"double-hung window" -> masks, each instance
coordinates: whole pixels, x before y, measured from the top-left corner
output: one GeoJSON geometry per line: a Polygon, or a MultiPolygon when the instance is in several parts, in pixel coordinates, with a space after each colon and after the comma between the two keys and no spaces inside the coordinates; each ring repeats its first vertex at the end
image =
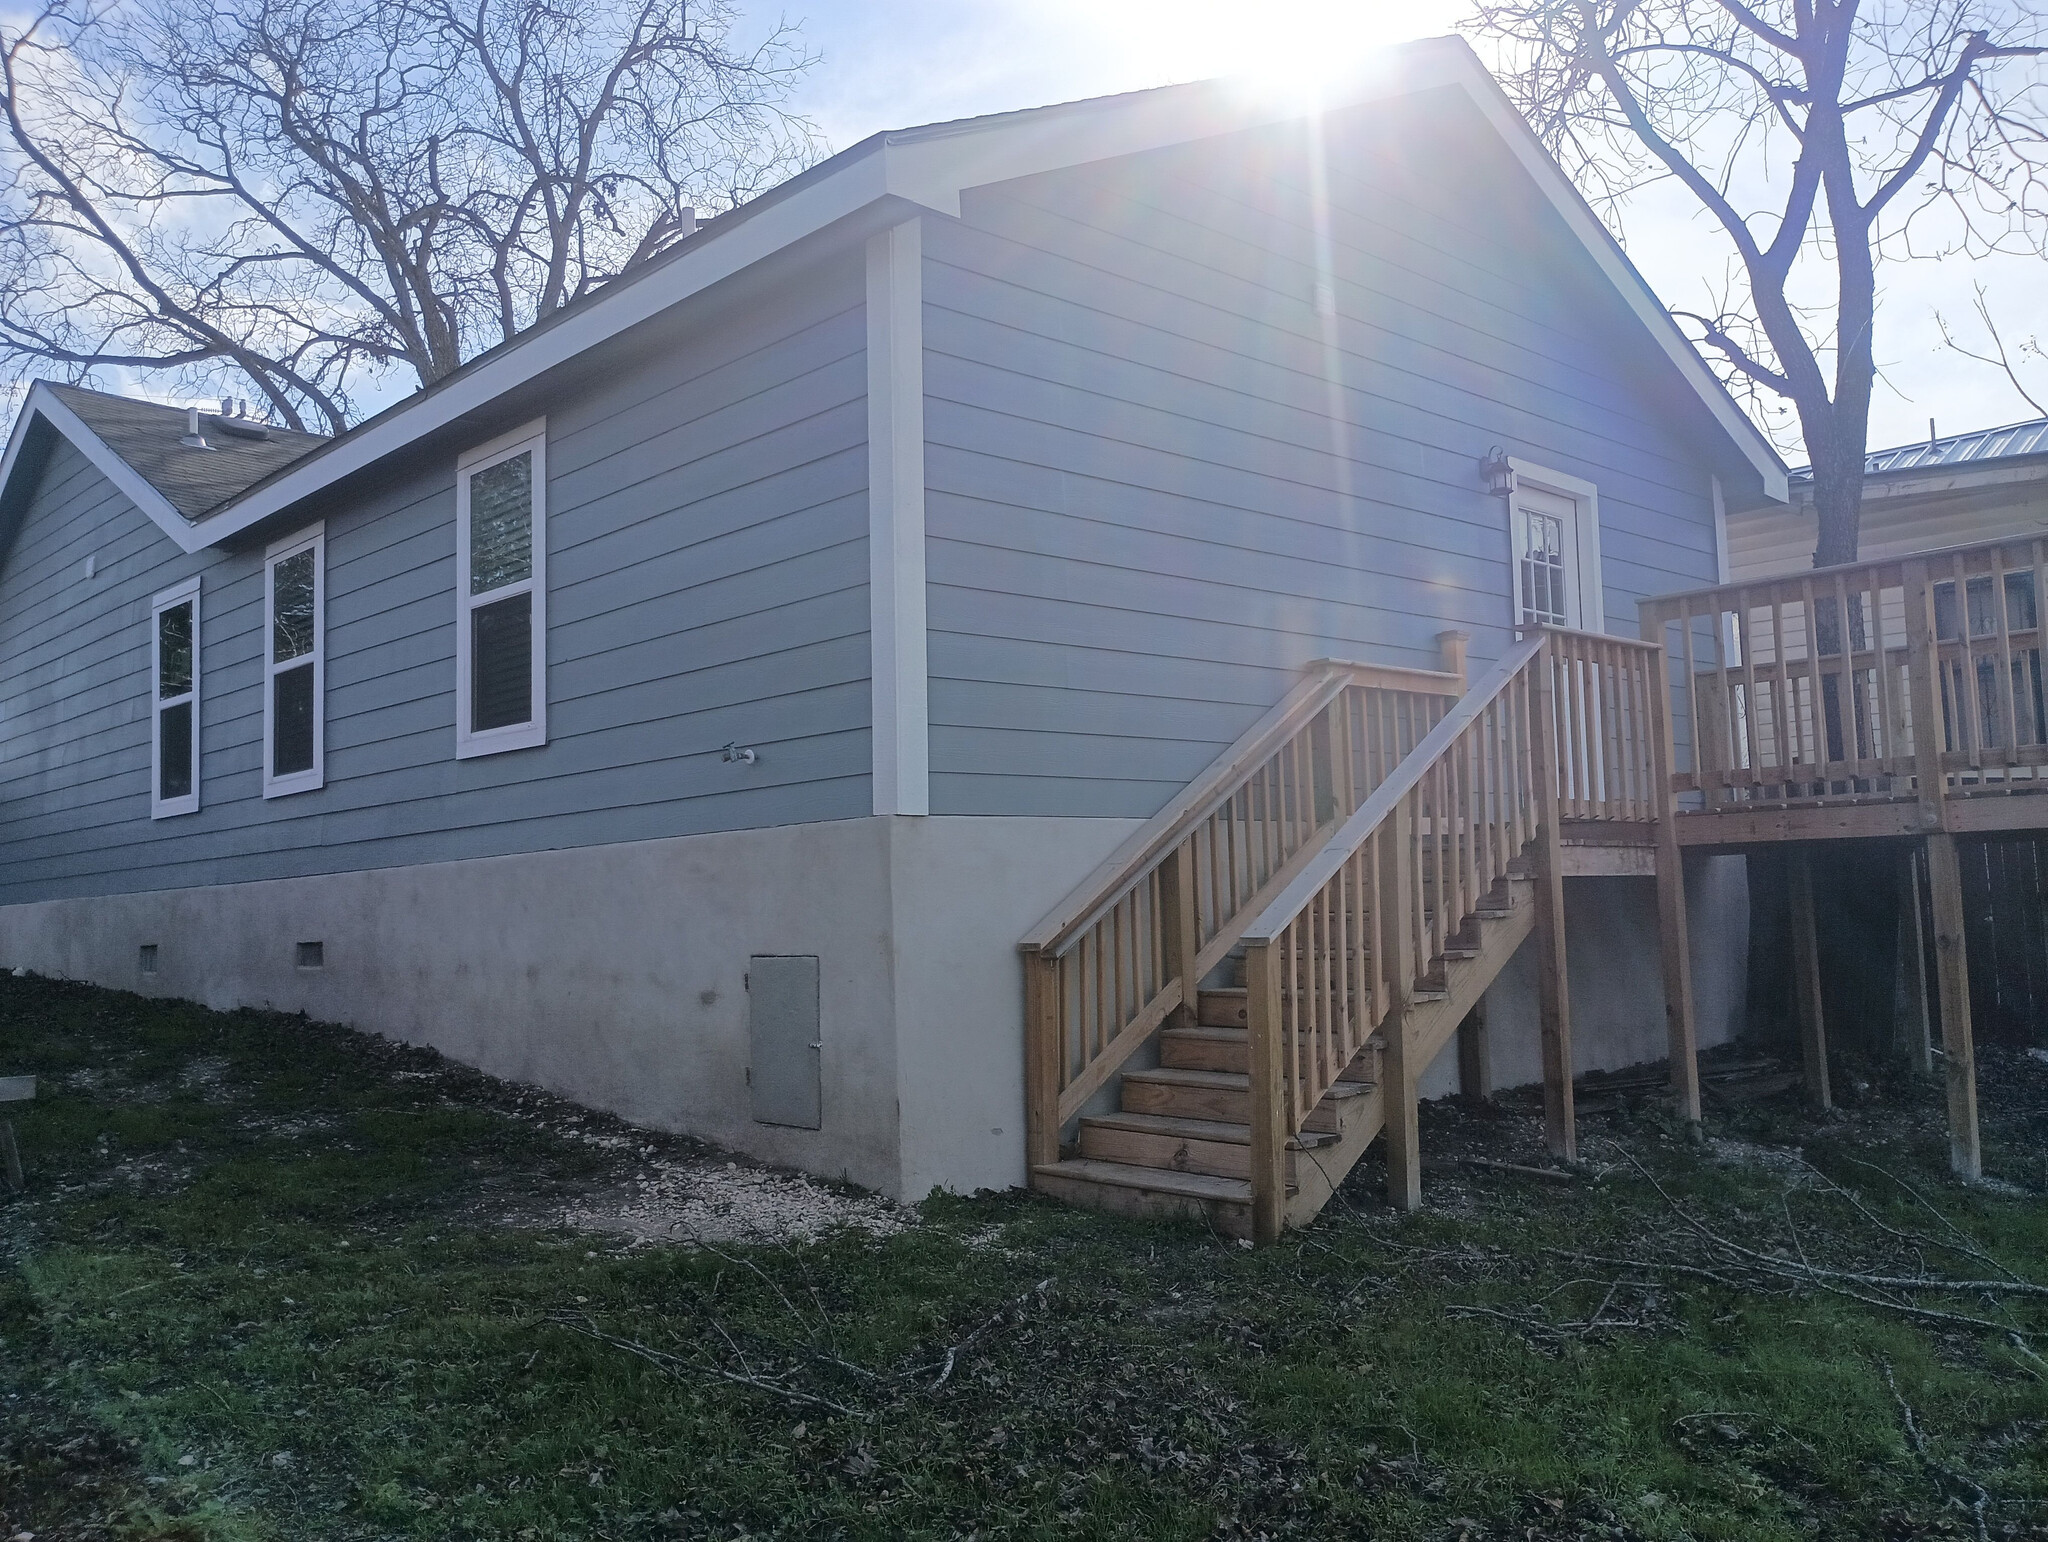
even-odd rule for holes
{"type": "Polygon", "coordinates": [[[540,745],[546,741],[545,638],[545,423],[543,419],[461,456],[457,469],[457,756],[469,757],[540,745]]]}
{"type": "Polygon", "coordinates": [[[153,819],[193,813],[199,810],[200,579],[196,576],[152,599],[151,630],[152,757],[151,812],[153,819]]]}
{"type": "Polygon", "coordinates": [[[265,628],[264,797],[278,797],[322,787],[324,777],[324,524],[318,524],[272,545],[266,555],[265,628]]]}

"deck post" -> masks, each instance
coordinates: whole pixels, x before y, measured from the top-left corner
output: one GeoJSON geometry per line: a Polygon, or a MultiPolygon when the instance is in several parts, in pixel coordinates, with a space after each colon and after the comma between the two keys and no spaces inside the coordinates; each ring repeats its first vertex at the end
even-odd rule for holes
{"type": "Polygon", "coordinates": [[[1418,1068],[1413,1063],[1409,1034],[1417,967],[1411,922],[1421,901],[1411,858],[1415,833],[1411,803],[1403,797],[1388,816],[1379,843],[1381,911],[1377,942],[1386,961],[1385,982],[1390,1002],[1379,1029],[1385,1046],[1382,1057],[1382,1103],[1389,1203],[1410,1212],[1421,1206],[1421,1175],[1417,1086],[1418,1068]]]}
{"type": "Polygon", "coordinates": [[[1484,1101],[1491,1098],[1493,1090],[1491,1055],[1485,1001],[1483,995],[1461,1021],[1457,1033],[1457,1049],[1460,1095],[1467,1099],[1484,1101]]]}
{"type": "Polygon", "coordinates": [[[1944,832],[1927,835],[1925,843],[1933,918],[1946,1079],[1952,1171],[1969,1181],[1981,1177],[1982,1168],[1979,1137],[1969,985],[1960,866],[1954,835],[1944,832]]]}
{"type": "Polygon", "coordinates": [[[1283,1091],[1282,992],[1278,958],[1270,941],[1258,941],[1247,945],[1245,957],[1248,1007],[1249,1152],[1253,1241],[1261,1245],[1277,1241],[1282,1228],[1286,1204],[1285,1171],[1286,1121],[1283,1091]]]}
{"type": "Polygon", "coordinates": [[[1815,1109],[1825,1111],[1833,1107],[1827,1060],[1826,1033],[1820,980],[1811,863],[1809,849],[1801,844],[1787,854],[1795,997],[1803,1064],[1806,1102],[1815,1109]]]}
{"type": "Polygon", "coordinates": [[[1024,951],[1025,990],[1027,1137],[1027,1173],[1058,1162],[1060,1123],[1058,1115],[1063,1049],[1061,1042],[1059,960],[1031,947],[1024,951]]]}
{"type": "Polygon", "coordinates": [[[1944,827],[1946,788],[1941,759],[1946,746],[1941,704],[1934,591],[1926,558],[1908,558],[1903,565],[1904,624],[1908,649],[1909,697],[1915,778],[1922,830],[1937,831],[1944,827]]]}
{"type": "Polygon", "coordinates": [[[1195,895],[1194,855],[1191,843],[1185,842],[1162,860],[1159,879],[1160,931],[1162,945],[1161,984],[1178,978],[1182,984],[1182,1002],[1168,1018],[1167,1027],[1186,1027],[1196,1024],[1200,981],[1191,975],[1199,952],[1195,895]]]}
{"type": "MultiPolygon", "coordinates": [[[[1667,1032],[1667,1048],[1674,1101],[1687,1123],[1699,1123],[1702,1115],[1696,1027],[1690,971],[1689,926],[1682,857],[1675,818],[1676,806],[1671,783],[1676,758],[1671,718],[1669,665],[1663,642],[1664,624],[1644,619],[1644,640],[1659,644],[1646,667],[1652,672],[1648,690],[1651,718],[1649,726],[1656,827],[1656,873],[1661,967],[1667,1032]]],[[[1698,727],[1695,723],[1695,765],[1699,764],[1698,727]]]]}
{"type": "Polygon", "coordinates": [[[1533,866],[1546,1143],[1554,1157],[1576,1160],[1573,1072],[1562,877],[1555,658],[1548,642],[1534,661],[1536,682],[1532,697],[1531,746],[1538,823],[1533,866]]]}
{"type": "Polygon", "coordinates": [[[1899,865],[1898,906],[1898,1021],[1894,1033],[1902,1041],[1914,1073],[1923,1077],[1932,1074],[1931,1036],[1925,968],[1925,919],[1920,894],[1921,855],[1916,847],[1907,849],[1899,865]]]}

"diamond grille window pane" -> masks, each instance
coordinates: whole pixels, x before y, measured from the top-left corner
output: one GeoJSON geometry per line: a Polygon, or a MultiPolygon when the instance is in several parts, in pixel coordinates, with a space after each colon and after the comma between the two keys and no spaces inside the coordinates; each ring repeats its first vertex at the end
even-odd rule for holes
{"type": "Polygon", "coordinates": [[[472,614],[472,733],[531,722],[532,718],[531,620],[532,596],[526,593],[475,608],[472,614]]]}
{"type": "Polygon", "coordinates": [[[315,551],[311,548],[276,563],[272,568],[273,612],[272,662],[283,662],[312,653],[314,644],[315,579],[314,574],[315,551]]]}
{"type": "Polygon", "coordinates": [[[1560,518],[1524,508],[1522,565],[1523,619],[1531,623],[1561,625],[1568,624],[1563,549],[1563,526],[1560,518]]]}
{"type": "Polygon", "coordinates": [[[473,474],[470,479],[470,593],[476,596],[532,577],[533,453],[525,451],[473,474]]]}
{"type": "Polygon", "coordinates": [[[273,714],[272,775],[277,776],[309,771],[314,764],[314,666],[310,661],[294,668],[280,671],[272,678],[273,714]]]}
{"type": "Polygon", "coordinates": [[[160,784],[158,798],[165,801],[190,795],[192,791],[193,703],[188,701],[160,710],[158,714],[160,784]]]}
{"type": "Polygon", "coordinates": [[[187,602],[158,611],[159,670],[158,691],[160,699],[168,699],[187,694],[192,690],[193,672],[193,606],[187,602]]]}

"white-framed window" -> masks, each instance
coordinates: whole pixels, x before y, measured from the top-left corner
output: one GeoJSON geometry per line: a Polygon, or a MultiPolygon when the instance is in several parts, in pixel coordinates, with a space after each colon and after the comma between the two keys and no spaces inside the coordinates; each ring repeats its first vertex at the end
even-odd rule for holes
{"type": "Polygon", "coordinates": [[[1545,624],[1591,631],[1604,631],[1597,490],[1593,483],[1510,457],[1515,486],[1507,502],[1510,529],[1514,613],[1517,624],[1545,624]]]}
{"type": "Polygon", "coordinates": [[[324,521],[273,544],[266,551],[264,641],[265,674],[263,795],[268,799],[321,788],[324,783],[324,521]]]}
{"type": "Polygon", "coordinates": [[[199,711],[201,663],[200,578],[196,576],[153,597],[151,607],[150,679],[152,700],[151,816],[155,819],[198,812],[200,805],[200,734],[199,711]]]}
{"type": "Polygon", "coordinates": [[[545,422],[543,418],[459,457],[457,474],[457,755],[464,758],[541,745],[546,742],[545,611],[546,589],[545,422]]]}

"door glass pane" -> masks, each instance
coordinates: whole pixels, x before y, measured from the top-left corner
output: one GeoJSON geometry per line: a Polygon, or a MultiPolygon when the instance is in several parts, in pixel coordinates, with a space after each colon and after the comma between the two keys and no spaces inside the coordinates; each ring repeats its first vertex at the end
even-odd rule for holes
{"type": "Polygon", "coordinates": [[[272,662],[282,662],[311,653],[314,645],[315,549],[309,548],[272,566],[273,612],[272,662]]]}
{"type": "Polygon", "coordinates": [[[1521,512],[1523,620],[1534,623],[1568,625],[1563,524],[1560,517],[1525,508],[1521,512]]]}
{"type": "Polygon", "coordinates": [[[310,661],[293,668],[280,671],[272,677],[273,701],[273,754],[272,775],[279,776],[311,770],[314,758],[314,664],[310,661]]]}
{"type": "Polygon", "coordinates": [[[159,657],[158,695],[160,699],[174,698],[191,692],[193,679],[193,605],[188,601],[164,609],[157,614],[159,657]]]}
{"type": "Polygon", "coordinates": [[[470,477],[470,594],[482,594],[532,576],[532,454],[528,450],[475,473],[470,477]]]}
{"type": "Polygon", "coordinates": [[[166,800],[188,796],[192,791],[193,703],[189,701],[158,710],[160,784],[159,799],[166,800]]]}
{"type": "Polygon", "coordinates": [[[472,613],[472,732],[526,723],[532,720],[531,617],[531,593],[477,607],[472,613]]]}

